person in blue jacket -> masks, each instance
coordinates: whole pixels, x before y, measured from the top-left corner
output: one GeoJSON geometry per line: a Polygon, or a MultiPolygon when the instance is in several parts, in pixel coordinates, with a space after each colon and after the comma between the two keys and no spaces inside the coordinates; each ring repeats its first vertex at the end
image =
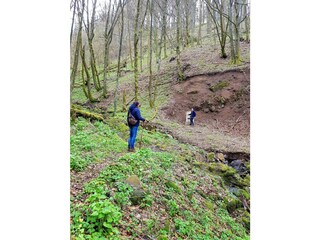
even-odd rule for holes
{"type": "Polygon", "coordinates": [[[194,118],[196,117],[196,113],[192,107],[191,113],[189,114],[190,116],[190,125],[193,126],[194,126],[194,118]]]}
{"type": "Polygon", "coordinates": [[[127,119],[128,125],[130,129],[130,136],[128,140],[128,151],[131,152],[135,152],[135,148],[134,148],[138,130],[140,124],[140,120],[141,121],[145,122],[147,120],[141,116],[140,109],[139,109],[141,106],[139,102],[135,102],[129,107],[127,119]],[[133,125],[130,124],[128,120],[129,116],[129,111],[137,121],[137,123],[133,125]]]}

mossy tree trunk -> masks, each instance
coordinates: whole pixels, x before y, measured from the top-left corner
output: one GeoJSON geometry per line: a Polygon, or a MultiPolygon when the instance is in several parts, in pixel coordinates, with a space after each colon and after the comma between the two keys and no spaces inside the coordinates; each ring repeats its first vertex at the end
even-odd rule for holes
{"type": "Polygon", "coordinates": [[[90,76],[86,62],[85,57],[85,47],[84,45],[81,49],[81,53],[82,65],[83,71],[85,72],[86,80],[83,82],[85,83],[87,87],[87,91],[84,90],[84,91],[90,102],[94,102],[95,100],[92,95],[91,90],[91,80],[90,76]]]}

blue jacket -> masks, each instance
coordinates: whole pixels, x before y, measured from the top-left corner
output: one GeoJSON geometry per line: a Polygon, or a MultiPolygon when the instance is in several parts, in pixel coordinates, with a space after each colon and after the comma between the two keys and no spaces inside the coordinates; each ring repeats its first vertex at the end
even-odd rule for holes
{"type": "Polygon", "coordinates": [[[141,115],[139,108],[134,104],[132,104],[129,108],[128,112],[128,116],[130,111],[131,113],[134,117],[134,118],[138,120],[138,122],[134,125],[130,125],[129,123],[127,124],[131,127],[135,126],[139,126],[140,122],[141,119],[141,121],[145,121],[145,120],[141,115]]]}
{"type": "Polygon", "coordinates": [[[194,111],[192,111],[190,115],[190,118],[195,118],[196,116],[196,112],[194,111]]]}

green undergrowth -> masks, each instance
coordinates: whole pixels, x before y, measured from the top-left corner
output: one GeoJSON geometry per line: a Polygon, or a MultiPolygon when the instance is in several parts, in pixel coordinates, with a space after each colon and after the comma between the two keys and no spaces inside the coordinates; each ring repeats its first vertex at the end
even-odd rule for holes
{"type": "Polygon", "coordinates": [[[128,128],[124,123],[121,115],[116,118],[108,118],[106,123],[98,122],[91,123],[81,117],[71,125],[71,169],[82,171],[86,171],[89,164],[106,158],[111,158],[110,163],[101,171],[99,176],[86,183],[83,190],[86,197],[84,201],[75,205],[71,204],[71,239],[197,239],[249,239],[250,215],[242,208],[237,197],[229,192],[223,177],[208,170],[192,166],[195,161],[205,161],[206,153],[202,150],[190,145],[180,143],[169,135],[155,131],[148,131],[139,127],[136,149],[136,153],[126,153],[127,147],[128,128]],[[127,179],[134,176],[139,179],[138,188],[132,187],[127,179]],[[118,157],[114,157],[118,153],[118,157]]]}
{"type": "Polygon", "coordinates": [[[76,122],[71,122],[70,150],[71,154],[70,159],[70,168],[73,170],[80,171],[84,169],[93,162],[102,161],[109,156],[115,155],[122,152],[127,148],[127,144],[121,139],[115,130],[111,128],[107,125],[102,122],[96,121],[92,123],[83,118],[79,117],[76,122]]]}

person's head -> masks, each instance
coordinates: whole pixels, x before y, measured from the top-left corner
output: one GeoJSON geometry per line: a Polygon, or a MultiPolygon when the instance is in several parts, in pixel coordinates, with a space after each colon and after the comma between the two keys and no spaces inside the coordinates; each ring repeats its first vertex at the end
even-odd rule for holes
{"type": "Polygon", "coordinates": [[[140,108],[139,107],[142,105],[137,101],[133,103],[137,106],[136,107],[140,108]]]}
{"type": "Polygon", "coordinates": [[[194,108],[190,109],[193,111],[194,111],[194,108]]]}

